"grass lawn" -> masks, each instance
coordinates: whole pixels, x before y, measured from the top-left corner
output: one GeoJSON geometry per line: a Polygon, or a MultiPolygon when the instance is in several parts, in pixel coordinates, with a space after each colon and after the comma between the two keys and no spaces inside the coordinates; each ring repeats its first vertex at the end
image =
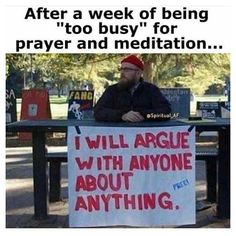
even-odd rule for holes
{"type": "MultiPolygon", "coordinates": [[[[56,95],[51,95],[50,97],[49,95],[50,104],[64,104],[66,103],[67,105],[67,96],[63,96],[63,94],[60,98],[56,95]]],[[[21,104],[22,100],[21,98],[17,98],[17,104],[21,104]]]]}
{"type": "Polygon", "coordinates": [[[214,102],[216,101],[220,101],[224,102],[222,101],[227,101],[227,96],[219,95],[218,96],[214,95],[204,95],[202,96],[195,96],[194,100],[197,101],[205,101],[212,102],[210,101],[214,102]]]}
{"type": "Polygon", "coordinates": [[[51,104],[62,104],[67,103],[67,96],[61,96],[60,98],[56,95],[52,95],[49,97],[50,103],[51,104]]]}

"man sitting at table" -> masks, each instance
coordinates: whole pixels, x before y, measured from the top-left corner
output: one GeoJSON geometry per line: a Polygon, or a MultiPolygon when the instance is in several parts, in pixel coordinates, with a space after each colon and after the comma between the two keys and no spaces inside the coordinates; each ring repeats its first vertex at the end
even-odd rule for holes
{"type": "Polygon", "coordinates": [[[94,116],[97,121],[117,121],[136,122],[140,122],[146,120],[164,120],[169,119],[171,110],[170,105],[166,98],[162,94],[159,89],[159,88],[154,85],[144,81],[142,77],[142,73],[144,68],[144,64],[139,58],[134,55],[130,55],[121,61],[120,76],[120,81],[113,85],[108,87],[100,98],[95,106],[94,111],[94,116]]]}

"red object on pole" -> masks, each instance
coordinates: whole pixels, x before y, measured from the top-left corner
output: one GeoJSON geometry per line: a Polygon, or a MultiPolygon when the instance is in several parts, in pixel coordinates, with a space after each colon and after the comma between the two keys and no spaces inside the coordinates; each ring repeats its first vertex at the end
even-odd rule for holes
{"type": "MultiPolygon", "coordinates": [[[[49,94],[47,89],[31,89],[29,90],[23,90],[22,93],[22,101],[21,114],[20,119],[23,120],[46,120],[51,119],[51,112],[49,100],[49,94]]],[[[29,133],[20,133],[19,137],[21,141],[22,140],[28,140],[32,138],[32,135],[29,133]]]]}

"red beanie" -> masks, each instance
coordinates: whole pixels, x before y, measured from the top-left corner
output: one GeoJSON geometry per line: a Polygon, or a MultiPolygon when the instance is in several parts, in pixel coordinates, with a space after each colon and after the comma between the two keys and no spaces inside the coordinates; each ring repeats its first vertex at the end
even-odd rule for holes
{"type": "Polygon", "coordinates": [[[137,57],[135,55],[131,55],[127,57],[122,60],[121,63],[125,62],[130,63],[138,67],[142,70],[144,69],[144,65],[142,61],[137,57]]]}

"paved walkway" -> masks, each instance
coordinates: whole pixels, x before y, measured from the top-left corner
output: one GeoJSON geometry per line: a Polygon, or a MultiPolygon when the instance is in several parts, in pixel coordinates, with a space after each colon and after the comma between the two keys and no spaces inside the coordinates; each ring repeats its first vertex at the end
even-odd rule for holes
{"type": "MultiPolygon", "coordinates": [[[[55,203],[50,203],[49,208],[50,215],[48,219],[42,221],[34,220],[33,215],[33,191],[32,168],[32,161],[31,148],[25,147],[20,148],[7,148],[6,151],[6,202],[6,228],[13,228],[67,228],[68,226],[68,211],[67,166],[66,162],[62,166],[62,201],[55,203]]],[[[216,208],[215,204],[211,204],[201,201],[205,196],[206,187],[205,180],[205,167],[204,162],[198,161],[196,164],[196,178],[197,204],[198,208],[207,206],[208,208],[197,212],[196,225],[181,226],[180,228],[230,228],[230,219],[220,220],[215,217],[216,212],[216,208]]],[[[53,147],[54,150],[61,151],[61,147],[53,147]]]]}

